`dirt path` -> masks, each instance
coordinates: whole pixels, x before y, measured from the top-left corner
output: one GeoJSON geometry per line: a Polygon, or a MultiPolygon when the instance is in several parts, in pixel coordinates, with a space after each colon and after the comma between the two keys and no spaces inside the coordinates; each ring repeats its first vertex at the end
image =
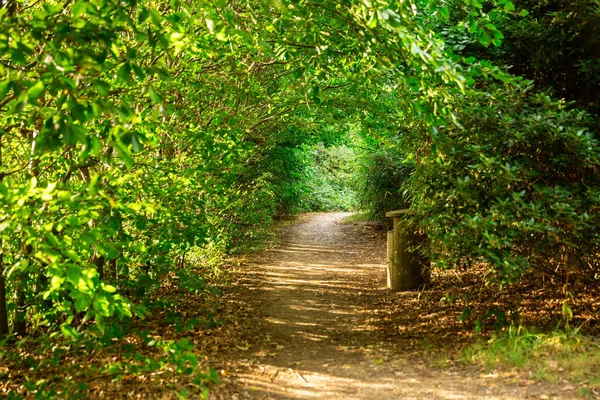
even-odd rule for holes
{"type": "Polygon", "coordinates": [[[286,228],[280,246],[253,256],[245,268],[242,281],[227,294],[230,303],[240,305],[240,330],[237,343],[224,352],[217,366],[222,371],[223,383],[212,390],[211,397],[217,399],[239,398],[308,399],[479,399],[567,398],[556,388],[511,385],[492,376],[487,377],[475,372],[435,370],[404,355],[408,343],[395,341],[379,329],[376,323],[378,305],[385,294],[385,233],[340,222],[349,214],[340,213],[310,214],[301,222],[286,228]]]}

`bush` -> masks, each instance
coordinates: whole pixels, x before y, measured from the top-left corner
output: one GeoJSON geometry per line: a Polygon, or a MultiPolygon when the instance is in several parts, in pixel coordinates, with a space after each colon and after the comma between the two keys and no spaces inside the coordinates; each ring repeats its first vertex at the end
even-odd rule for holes
{"type": "Polygon", "coordinates": [[[352,185],[353,175],[355,171],[354,153],[348,146],[338,146],[326,147],[322,145],[318,145],[311,148],[308,153],[310,160],[308,167],[307,184],[311,189],[308,201],[310,211],[349,211],[356,208],[356,193],[352,185]]]}
{"type": "Polygon", "coordinates": [[[429,253],[442,267],[481,260],[489,264],[504,283],[513,281],[530,268],[567,279],[571,272],[592,272],[598,269],[595,257],[599,250],[599,235],[600,217],[597,211],[600,205],[599,144],[587,128],[591,125],[590,115],[543,95],[528,97],[520,93],[508,93],[502,89],[488,93],[474,93],[457,99],[462,127],[455,126],[441,127],[435,142],[436,152],[421,156],[410,185],[418,201],[415,207],[420,224],[429,237],[429,253]]]}
{"type": "Polygon", "coordinates": [[[360,157],[357,184],[358,201],[360,208],[369,212],[374,218],[384,219],[386,212],[398,209],[408,208],[409,204],[408,194],[404,192],[404,186],[414,168],[414,163],[407,156],[401,141],[401,137],[394,138],[390,138],[375,145],[373,149],[364,150],[360,157]]]}
{"type": "Polygon", "coordinates": [[[294,147],[280,147],[273,150],[262,166],[266,169],[270,169],[273,189],[276,193],[279,214],[293,213],[309,211],[343,211],[354,210],[356,203],[356,195],[352,183],[355,170],[354,153],[349,147],[341,145],[331,146],[326,146],[322,143],[305,145],[294,147]]]}

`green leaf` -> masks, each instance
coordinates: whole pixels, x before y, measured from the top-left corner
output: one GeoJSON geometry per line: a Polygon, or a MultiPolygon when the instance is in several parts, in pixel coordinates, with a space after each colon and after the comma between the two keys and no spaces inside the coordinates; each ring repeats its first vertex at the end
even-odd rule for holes
{"type": "Polygon", "coordinates": [[[281,0],[268,0],[268,3],[272,6],[276,8],[281,11],[286,11],[287,9],[287,8],[283,3],[281,0]]]}
{"type": "Polygon", "coordinates": [[[73,17],[78,18],[85,13],[90,5],[88,2],[84,2],[82,1],[80,2],[76,2],[71,8],[71,13],[73,17]]]}
{"type": "Polygon", "coordinates": [[[61,330],[61,331],[66,338],[70,338],[74,340],[77,340],[79,336],[77,332],[73,327],[69,325],[64,324],[60,326],[61,330]]]}
{"type": "Polygon", "coordinates": [[[0,100],[4,98],[7,95],[11,88],[11,82],[10,80],[7,80],[0,82],[0,100]]]}
{"type": "Polygon", "coordinates": [[[98,328],[100,332],[104,332],[106,327],[106,325],[104,319],[101,315],[96,315],[95,318],[96,327],[98,328]]]}
{"type": "Polygon", "coordinates": [[[371,29],[375,29],[377,27],[378,19],[377,21],[377,16],[378,15],[374,14],[373,15],[369,21],[367,23],[367,27],[371,29]]]}
{"type": "Polygon", "coordinates": [[[25,54],[19,49],[10,48],[9,53],[13,62],[17,64],[22,66],[26,64],[27,64],[26,57],[25,59],[25,54]]]}
{"type": "Polygon", "coordinates": [[[75,308],[78,313],[83,311],[87,309],[92,303],[92,299],[86,294],[81,293],[75,302],[75,308]]]}
{"type": "Polygon", "coordinates": [[[458,320],[464,323],[465,322],[467,321],[471,313],[471,307],[467,306],[465,306],[462,311],[461,315],[458,316],[458,320]]]}
{"type": "Polygon", "coordinates": [[[438,129],[434,126],[432,125],[430,128],[430,133],[431,137],[435,140],[438,136],[438,129]]]}
{"type": "Polygon", "coordinates": [[[480,35],[479,41],[483,46],[488,47],[489,47],[492,42],[492,38],[489,33],[485,30],[482,30],[481,33],[481,37],[480,35]]]}
{"type": "Polygon", "coordinates": [[[147,88],[148,93],[150,98],[153,102],[158,104],[162,103],[162,99],[161,98],[154,90],[152,85],[148,85],[147,88]]]}
{"type": "Polygon", "coordinates": [[[521,17],[525,17],[529,15],[529,12],[526,10],[521,10],[519,14],[521,17]]]}
{"type": "Polygon", "coordinates": [[[64,251],[64,254],[72,260],[77,262],[79,259],[79,255],[75,251],[71,249],[68,249],[64,251]]]}
{"type": "Polygon", "coordinates": [[[478,23],[476,19],[474,14],[470,14],[468,18],[468,32],[472,34],[476,32],[478,27],[478,23]]]}
{"type": "Polygon", "coordinates": [[[93,306],[95,311],[101,316],[106,317],[110,316],[111,312],[110,311],[110,304],[106,296],[102,294],[97,294],[93,301],[93,306]]]}
{"type": "Polygon", "coordinates": [[[446,21],[448,21],[450,16],[449,13],[449,11],[447,7],[442,7],[438,9],[438,11],[446,21]]]}
{"type": "Polygon", "coordinates": [[[142,146],[135,133],[134,132],[131,136],[131,140],[132,148],[134,152],[139,152],[142,150],[142,146]]]}
{"type": "Polygon", "coordinates": [[[45,87],[42,81],[38,81],[37,83],[28,89],[28,97],[29,101],[33,101],[39,98],[44,93],[45,87]]]}
{"type": "Polygon", "coordinates": [[[149,13],[147,8],[146,7],[142,7],[138,17],[138,23],[142,24],[144,22],[149,18],[149,13]]]}
{"type": "Polygon", "coordinates": [[[507,11],[514,11],[515,9],[515,8],[514,4],[510,1],[506,1],[504,4],[504,9],[507,11]]]}
{"type": "Polygon", "coordinates": [[[102,286],[103,290],[109,293],[114,293],[116,292],[116,288],[114,286],[106,284],[103,284],[102,286]]]}
{"type": "Polygon", "coordinates": [[[82,275],[82,271],[81,267],[78,266],[73,264],[70,264],[67,269],[67,279],[73,286],[77,286],[82,275]]]}
{"type": "Polygon", "coordinates": [[[107,96],[110,94],[111,86],[107,83],[103,81],[98,80],[93,83],[93,84],[98,91],[98,93],[102,96],[107,96]]]}
{"type": "Polygon", "coordinates": [[[144,80],[146,77],[146,75],[142,68],[140,68],[137,64],[133,63],[132,62],[131,66],[135,74],[140,80],[144,80]]]}
{"type": "Polygon", "coordinates": [[[131,69],[131,65],[127,62],[122,64],[117,73],[119,83],[127,83],[130,79],[131,69]]]}
{"type": "Polygon", "coordinates": [[[113,145],[116,151],[119,156],[124,162],[127,168],[131,168],[133,164],[133,160],[130,153],[129,149],[119,140],[115,141],[113,145]]]}
{"type": "Polygon", "coordinates": [[[394,11],[390,9],[386,9],[381,12],[383,19],[387,21],[389,25],[395,28],[402,26],[402,20],[398,14],[394,11]]]}
{"type": "Polygon", "coordinates": [[[50,291],[56,291],[61,288],[62,284],[64,280],[62,277],[58,276],[54,275],[56,276],[52,276],[51,280],[51,284],[50,291]]]}
{"type": "Polygon", "coordinates": [[[562,305],[562,310],[563,318],[567,320],[569,320],[573,318],[573,312],[568,303],[569,302],[565,300],[562,305]]]}
{"type": "Polygon", "coordinates": [[[151,9],[149,10],[148,10],[152,21],[155,26],[160,27],[162,22],[163,18],[156,10],[152,9],[151,9]]]}

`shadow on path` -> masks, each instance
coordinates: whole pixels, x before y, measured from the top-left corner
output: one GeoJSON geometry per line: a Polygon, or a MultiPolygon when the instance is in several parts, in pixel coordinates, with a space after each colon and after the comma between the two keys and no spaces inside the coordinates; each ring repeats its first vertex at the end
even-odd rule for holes
{"type": "Polygon", "coordinates": [[[254,311],[252,332],[247,343],[240,343],[228,357],[228,373],[221,388],[217,387],[210,396],[214,398],[335,399],[520,399],[534,396],[521,387],[501,385],[478,375],[469,376],[459,372],[437,371],[403,357],[400,348],[385,338],[375,322],[377,306],[386,290],[386,258],[385,233],[369,229],[358,231],[356,226],[340,223],[349,213],[310,214],[307,221],[288,227],[279,246],[251,257],[243,287],[239,288],[241,297],[254,311]]]}

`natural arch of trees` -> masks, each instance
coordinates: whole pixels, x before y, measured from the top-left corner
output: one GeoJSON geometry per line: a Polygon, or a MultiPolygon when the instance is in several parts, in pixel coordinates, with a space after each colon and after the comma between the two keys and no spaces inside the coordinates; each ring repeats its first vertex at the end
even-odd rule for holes
{"type": "Polygon", "coordinates": [[[423,249],[438,267],[451,268],[485,262],[501,282],[509,283],[534,270],[570,284],[584,285],[598,275],[600,154],[597,137],[599,12],[593,2],[480,0],[456,1],[335,0],[205,1],[60,1],[4,0],[0,11],[0,335],[56,332],[75,339],[86,329],[102,331],[112,322],[145,314],[143,302],[167,274],[178,274],[182,286],[198,287],[202,281],[191,277],[208,259],[258,237],[277,214],[308,208],[302,168],[303,146],[360,143],[364,150],[360,178],[363,207],[374,213],[407,205],[415,211],[415,228],[426,232],[429,242],[423,249]]]}

